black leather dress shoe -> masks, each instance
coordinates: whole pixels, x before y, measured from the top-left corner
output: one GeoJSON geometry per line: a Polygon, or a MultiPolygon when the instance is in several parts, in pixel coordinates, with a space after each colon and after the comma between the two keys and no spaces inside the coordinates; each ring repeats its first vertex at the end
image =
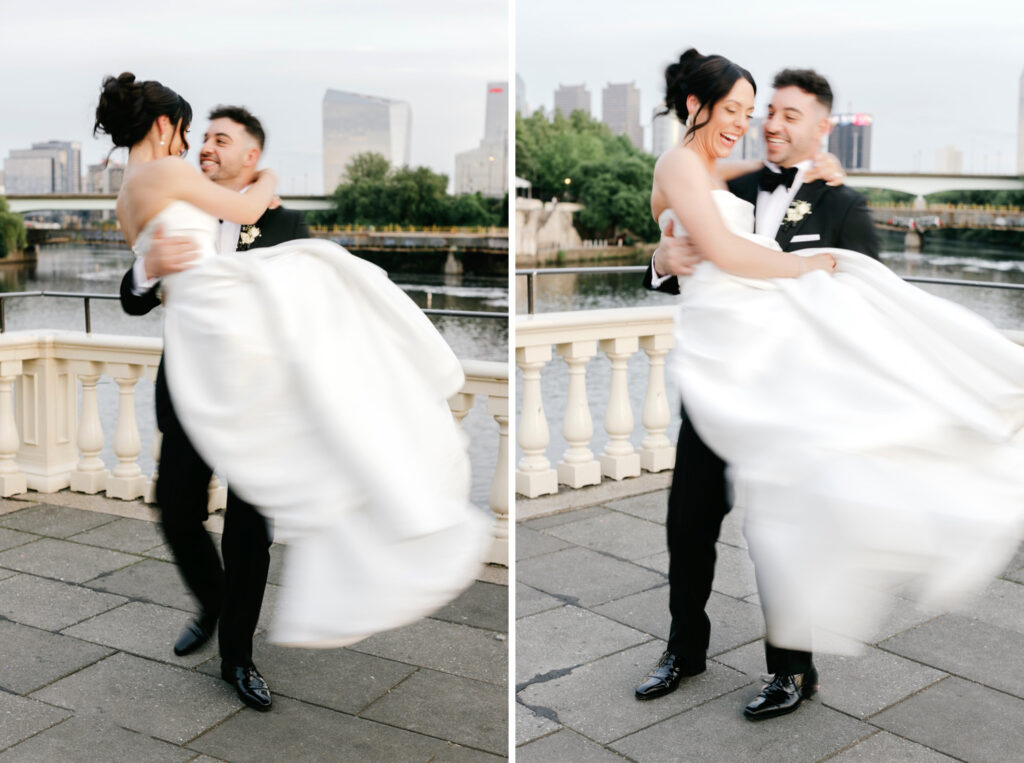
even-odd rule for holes
{"type": "Polygon", "coordinates": [[[254,666],[232,666],[222,665],[221,672],[223,679],[234,686],[239,697],[245,704],[257,710],[266,711],[271,708],[272,700],[267,683],[259,673],[254,666]]]}
{"type": "Polygon", "coordinates": [[[745,707],[744,716],[751,720],[760,720],[779,716],[795,711],[804,699],[810,699],[818,689],[818,675],[813,665],[807,673],[793,675],[777,674],[756,699],[745,707]]]}
{"type": "Polygon", "coordinates": [[[174,653],[179,656],[185,656],[195,651],[204,645],[210,638],[213,632],[216,621],[209,621],[205,619],[197,620],[193,619],[186,626],[178,638],[173,648],[174,653]]]}
{"type": "Polygon", "coordinates": [[[669,694],[677,688],[682,677],[696,675],[705,671],[706,666],[702,662],[699,666],[689,665],[676,655],[666,650],[655,666],[649,673],[645,679],[635,690],[635,697],[640,700],[651,699],[669,694]]]}

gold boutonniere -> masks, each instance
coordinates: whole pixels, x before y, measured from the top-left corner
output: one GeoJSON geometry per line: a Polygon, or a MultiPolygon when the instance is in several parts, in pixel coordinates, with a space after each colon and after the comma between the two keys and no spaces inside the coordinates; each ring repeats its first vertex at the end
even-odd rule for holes
{"type": "Polygon", "coordinates": [[[253,243],[261,234],[260,229],[255,225],[242,225],[239,240],[244,247],[249,248],[253,243]]]}
{"type": "Polygon", "coordinates": [[[813,211],[809,202],[801,200],[800,201],[794,200],[787,209],[783,222],[783,227],[787,227],[796,224],[813,211]]]}

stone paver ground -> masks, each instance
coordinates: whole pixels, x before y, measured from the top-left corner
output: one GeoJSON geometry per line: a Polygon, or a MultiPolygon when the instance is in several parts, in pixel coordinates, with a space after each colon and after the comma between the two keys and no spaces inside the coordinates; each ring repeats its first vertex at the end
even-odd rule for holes
{"type": "MultiPolygon", "coordinates": [[[[508,572],[491,566],[461,597],[429,618],[340,650],[307,650],[270,645],[264,632],[279,590],[280,551],[276,546],[261,624],[254,645],[254,660],[271,687],[275,706],[265,714],[245,707],[220,675],[215,642],[186,657],[176,657],[170,647],[195,607],[170,559],[152,510],[143,504],[60,493],[49,497],[32,493],[0,501],[0,762],[35,761],[480,761],[503,759],[508,755],[508,572]]],[[[208,526],[219,530],[220,518],[215,515],[208,526]]]]}
{"type": "Polygon", "coordinates": [[[922,610],[905,591],[893,592],[893,614],[878,638],[859,657],[817,656],[821,693],[790,715],[756,724],[743,719],[742,708],[762,689],[764,623],[742,531],[742,508],[728,515],[719,540],[715,582],[708,610],[712,625],[708,670],[665,697],[640,703],[633,697],[633,689],[663,652],[669,624],[664,521],[667,489],[522,521],[516,527],[516,761],[820,761],[930,761],[957,760],[1002,763],[1024,760],[1024,545],[999,579],[963,611],[954,614],[922,610]]]}

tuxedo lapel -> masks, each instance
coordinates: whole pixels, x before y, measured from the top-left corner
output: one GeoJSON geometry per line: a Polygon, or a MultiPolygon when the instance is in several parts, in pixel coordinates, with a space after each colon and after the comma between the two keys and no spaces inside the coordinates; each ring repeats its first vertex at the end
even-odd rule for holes
{"type": "Polygon", "coordinates": [[[815,214],[819,214],[818,205],[820,199],[828,187],[824,181],[819,180],[811,183],[802,184],[789,206],[791,207],[797,202],[802,201],[810,204],[810,212],[800,220],[794,223],[787,224],[784,217],[776,236],[776,241],[784,251],[788,251],[792,238],[799,234],[801,230],[815,214]]]}

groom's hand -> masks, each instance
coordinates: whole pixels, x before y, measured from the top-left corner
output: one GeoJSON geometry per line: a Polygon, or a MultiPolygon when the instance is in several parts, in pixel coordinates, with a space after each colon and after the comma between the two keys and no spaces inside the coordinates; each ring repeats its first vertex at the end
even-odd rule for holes
{"type": "Polygon", "coordinates": [[[198,255],[194,243],[190,238],[177,236],[171,237],[163,237],[163,228],[158,226],[143,262],[148,279],[155,279],[187,269],[198,255]]]}
{"type": "Polygon", "coordinates": [[[659,245],[654,254],[653,265],[655,273],[659,278],[670,275],[683,276],[691,275],[696,267],[704,258],[697,250],[692,240],[688,237],[677,237],[673,236],[674,226],[671,220],[663,232],[659,245]]]}

